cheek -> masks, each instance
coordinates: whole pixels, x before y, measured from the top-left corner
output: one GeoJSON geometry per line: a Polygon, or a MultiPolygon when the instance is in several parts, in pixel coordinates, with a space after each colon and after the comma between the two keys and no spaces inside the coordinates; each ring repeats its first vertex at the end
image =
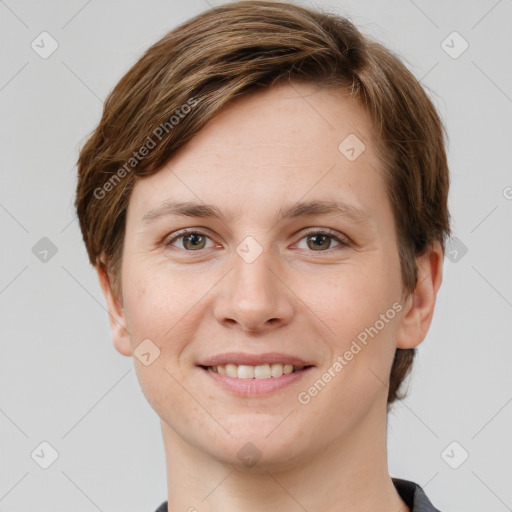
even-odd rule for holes
{"type": "Polygon", "coordinates": [[[203,271],[195,276],[167,268],[163,265],[144,262],[135,265],[128,262],[125,269],[126,286],[123,286],[128,329],[134,349],[142,340],[149,339],[159,348],[162,361],[166,361],[166,367],[181,376],[180,359],[184,351],[196,335],[197,328],[205,316],[205,305],[209,299],[203,295],[213,288],[218,279],[211,275],[209,283],[208,274],[203,271]]]}
{"type": "Polygon", "coordinates": [[[393,281],[386,280],[386,272],[380,273],[376,271],[370,279],[353,272],[331,282],[330,291],[322,297],[318,293],[312,300],[317,302],[312,308],[316,313],[315,318],[317,329],[327,343],[329,356],[320,378],[325,384],[317,381],[308,382],[303,391],[310,396],[311,403],[309,411],[313,415],[323,415],[326,407],[330,409],[335,424],[342,428],[348,428],[366,414],[369,406],[379,400],[384,400],[387,393],[387,384],[395,350],[397,326],[399,321],[401,306],[397,286],[392,290],[393,281]]]}
{"type": "Polygon", "coordinates": [[[126,318],[134,354],[134,363],[138,379],[142,390],[152,408],[162,417],[170,411],[188,411],[187,414],[194,414],[194,405],[187,402],[187,395],[178,383],[184,381],[184,369],[180,365],[180,357],[194,335],[193,322],[199,320],[194,316],[198,313],[193,307],[199,297],[193,293],[194,287],[186,284],[183,276],[167,275],[158,266],[145,268],[142,264],[136,269],[127,264],[124,291],[126,318]],[[150,357],[150,364],[145,365],[142,358],[137,358],[137,346],[142,342],[146,343],[140,347],[149,347],[150,357]]]}
{"type": "Polygon", "coordinates": [[[164,321],[167,325],[179,312],[186,300],[187,288],[182,284],[182,279],[178,273],[173,274],[158,263],[154,264],[145,257],[139,259],[135,258],[130,261],[126,261],[123,270],[123,296],[129,310],[133,326],[139,329],[144,327],[153,330],[158,327],[164,328],[164,321]]]}
{"type": "Polygon", "coordinates": [[[378,322],[377,327],[379,331],[390,331],[394,329],[396,313],[392,305],[400,299],[399,276],[389,272],[384,263],[377,263],[373,265],[363,266],[344,266],[324,280],[324,284],[320,286],[322,280],[312,278],[302,282],[300,296],[307,297],[306,304],[319,320],[319,325],[323,325],[322,330],[334,343],[336,349],[341,350],[361,333],[378,322]],[[379,319],[391,308],[385,320],[385,329],[379,319]]]}
{"type": "Polygon", "coordinates": [[[325,403],[331,403],[340,415],[339,421],[343,421],[344,415],[363,414],[367,405],[388,392],[386,386],[396,346],[396,333],[401,311],[399,274],[397,269],[383,261],[370,266],[346,268],[339,272],[329,280],[328,292],[321,294],[316,291],[312,297],[310,289],[311,308],[321,321],[317,323],[317,328],[327,342],[330,355],[325,371],[330,373],[324,377],[329,382],[315,406],[320,412],[325,403]]]}

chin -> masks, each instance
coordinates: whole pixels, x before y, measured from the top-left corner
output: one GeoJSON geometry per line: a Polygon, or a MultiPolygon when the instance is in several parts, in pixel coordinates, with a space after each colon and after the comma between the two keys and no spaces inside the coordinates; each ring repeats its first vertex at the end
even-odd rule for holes
{"type": "Polygon", "coordinates": [[[301,459],[306,459],[310,450],[304,443],[308,436],[302,436],[295,422],[292,429],[283,427],[287,421],[293,421],[290,415],[280,426],[282,419],[272,416],[270,421],[266,419],[262,421],[255,419],[248,424],[247,418],[244,424],[238,423],[238,428],[234,423],[229,430],[231,437],[227,434],[215,441],[215,452],[210,454],[220,461],[242,472],[255,473],[278,472],[294,468],[301,459]]]}

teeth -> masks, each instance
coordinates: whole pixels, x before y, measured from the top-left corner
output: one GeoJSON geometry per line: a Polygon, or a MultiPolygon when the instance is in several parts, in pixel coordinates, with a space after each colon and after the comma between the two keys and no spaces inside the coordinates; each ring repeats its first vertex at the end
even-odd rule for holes
{"type": "Polygon", "coordinates": [[[305,367],[295,367],[291,364],[264,364],[255,366],[247,365],[226,364],[226,365],[211,366],[207,369],[222,375],[224,375],[235,378],[248,379],[262,379],[275,378],[301,370],[305,367]]]}
{"type": "Polygon", "coordinates": [[[271,378],[271,369],[270,365],[266,364],[262,365],[259,365],[254,367],[254,377],[257,379],[266,379],[271,378]]]}

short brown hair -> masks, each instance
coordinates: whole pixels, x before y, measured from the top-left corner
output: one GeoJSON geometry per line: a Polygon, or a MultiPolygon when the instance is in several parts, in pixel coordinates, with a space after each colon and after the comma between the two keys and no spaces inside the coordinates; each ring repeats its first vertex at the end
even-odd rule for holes
{"type": "MultiPolygon", "coordinates": [[[[154,174],[228,102],[237,96],[284,81],[303,81],[344,88],[368,110],[375,125],[379,156],[383,163],[388,193],[392,205],[398,241],[404,296],[413,292],[418,279],[415,259],[437,240],[445,248],[445,238],[450,235],[448,204],[449,175],[445,147],[446,131],[431,101],[418,81],[395,54],[363,34],[347,18],[291,4],[262,1],[242,1],[223,5],[200,14],[170,32],[148,49],[140,59],[122,78],[106,100],[101,121],[81,150],[78,160],[78,178],[76,208],[85,244],[92,265],[104,265],[111,276],[113,291],[118,297],[126,212],[131,191],[138,178],[154,174]],[[141,158],[138,151],[152,139],[154,147],[141,158]]],[[[396,349],[390,376],[387,407],[398,398],[398,388],[410,370],[417,349],[396,349]]]]}

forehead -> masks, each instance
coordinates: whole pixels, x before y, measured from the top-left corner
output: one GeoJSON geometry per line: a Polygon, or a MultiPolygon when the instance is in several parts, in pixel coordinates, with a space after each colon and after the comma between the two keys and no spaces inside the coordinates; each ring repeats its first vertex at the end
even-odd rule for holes
{"type": "Polygon", "coordinates": [[[291,157],[288,147],[298,156],[317,158],[319,151],[337,155],[340,142],[351,133],[372,146],[372,123],[369,114],[357,100],[351,97],[341,88],[322,88],[318,85],[307,83],[301,84],[283,83],[271,88],[243,95],[229,102],[189,143],[189,147],[201,147],[201,150],[209,150],[212,155],[218,155],[224,158],[230,153],[234,156],[243,156],[235,149],[256,151],[260,148],[267,156],[280,157],[284,162],[286,157],[291,157]]]}
{"type": "Polygon", "coordinates": [[[323,89],[313,84],[281,84],[272,88],[243,95],[227,104],[156,174],[138,181],[132,194],[129,210],[136,208],[138,216],[142,216],[159,204],[173,200],[209,203],[247,214],[249,205],[255,213],[269,212],[273,214],[277,206],[304,200],[343,200],[361,208],[371,207],[372,200],[384,193],[381,165],[377,157],[371,131],[372,125],[370,117],[361,105],[340,89],[323,89]]]}

